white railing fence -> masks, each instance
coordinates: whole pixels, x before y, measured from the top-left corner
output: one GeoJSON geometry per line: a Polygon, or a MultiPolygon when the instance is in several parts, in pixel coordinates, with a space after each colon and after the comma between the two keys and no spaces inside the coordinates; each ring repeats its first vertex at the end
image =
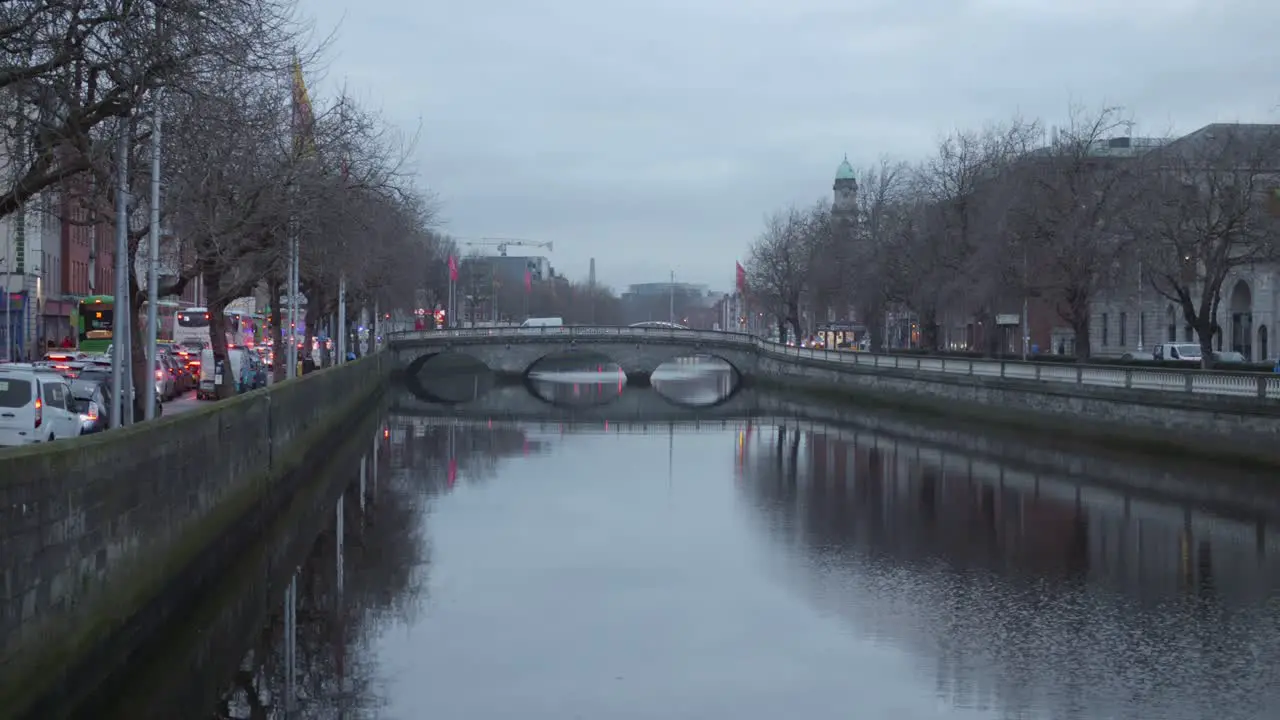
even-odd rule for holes
{"type": "Polygon", "coordinates": [[[1141,390],[1258,398],[1280,400],[1280,374],[1193,369],[1151,368],[1048,362],[964,358],[905,354],[891,355],[842,350],[802,348],[774,342],[749,334],[719,331],[665,328],[594,326],[567,326],[535,328],[470,328],[394,333],[388,339],[388,345],[411,343],[416,345],[445,343],[452,339],[492,339],[541,337],[568,340],[576,338],[627,337],[685,342],[708,342],[720,345],[750,347],[767,356],[819,361],[868,368],[878,368],[933,373],[1141,390]]]}

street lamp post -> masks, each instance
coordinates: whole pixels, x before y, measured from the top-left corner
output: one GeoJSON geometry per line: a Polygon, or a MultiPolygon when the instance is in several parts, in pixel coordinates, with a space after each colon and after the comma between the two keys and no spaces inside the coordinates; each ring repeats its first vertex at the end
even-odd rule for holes
{"type": "Polygon", "coordinates": [[[11,296],[10,280],[11,276],[10,269],[8,265],[8,257],[6,257],[3,264],[5,269],[4,298],[3,306],[5,331],[4,335],[5,343],[3,358],[6,362],[12,361],[12,319],[11,296]]]}
{"type": "MultiPolygon", "coordinates": [[[[161,159],[161,121],[158,97],[152,118],[152,130],[149,235],[147,285],[147,304],[146,357],[150,365],[148,373],[154,373],[157,355],[157,322],[160,228],[160,181],[161,159]]],[[[155,419],[156,390],[154,381],[149,380],[144,387],[144,420],[155,419]]]]}
{"type": "Polygon", "coordinates": [[[670,274],[669,297],[669,322],[674,324],[674,305],[675,281],[674,270],[671,270],[670,274]]]}
{"type": "Polygon", "coordinates": [[[132,400],[128,393],[128,381],[131,375],[131,368],[126,368],[125,364],[128,360],[127,335],[124,331],[131,317],[128,298],[128,284],[131,280],[127,261],[128,231],[128,173],[129,119],[121,116],[119,123],[116,152],[117,171],[116,212],[115,301],[112,320],[113,336],[111,350],[112,372],[112,399],[110,415],[111,427],[119,427],[125,422],[126,410],[132,409],[132,400]]]}
{"type": "Polygon", "coordinates": [[[1145,323],[1145,315],[1143,305],[1143,266],[1141,260],[1138,261],[1137,294],[1138,324],[1138,338],[1137,349],[1140,353],[1144,351],[1145,323]]]}

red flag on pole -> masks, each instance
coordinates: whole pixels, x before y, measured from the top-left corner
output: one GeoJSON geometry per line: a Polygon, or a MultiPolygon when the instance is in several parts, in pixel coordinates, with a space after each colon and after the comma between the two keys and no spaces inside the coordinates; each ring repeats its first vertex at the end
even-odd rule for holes
{"type": "Polygon", "coordinates": [[[453,487],[456,481],[458,468],[457,458],[450,458],[447,467],[447,483],[448,487],[453,487]]]}
{"type": "Polygon", "coordinates": [[[448,258],[448,266],[451,281],[456,282],[458,279],[458,268],[455,256],[451,255],[448,258]]]}
{"type": "Polygon", "coordinates": [[[526,293],[531,292],[532,286],[532,274],[530,270],[526,270],[524,278],[526,293]]]}
{"type": "Polygon", "coordinates": [[[736,287],[739,292],[745,294],[746,286],[746,275],[744,267],[742,266],[740,262],[735,262],[736,270],[736,287]]]}

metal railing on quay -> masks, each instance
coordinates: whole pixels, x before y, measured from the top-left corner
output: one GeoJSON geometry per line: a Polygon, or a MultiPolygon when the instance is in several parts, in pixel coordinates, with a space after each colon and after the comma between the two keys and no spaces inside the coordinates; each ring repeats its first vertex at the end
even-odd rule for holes
{"type": "Polygon", "coordinates": [[[555,338],[628,337],[710,342],[750,346],[771,357],[804,359],[874,368],[1115,388],[1280,400],[1280,374],[1215,370],[1164,368],[1131,368],[1119,366],[931,356],[880,354],[842,350],[804,348],[775,342],[745,333],[708,330],[614,326],[564,326],[528,328],[463,328],[395,333],[389,339],[390,344],[401,342],[436,342],[454,338],[555,338]]]}

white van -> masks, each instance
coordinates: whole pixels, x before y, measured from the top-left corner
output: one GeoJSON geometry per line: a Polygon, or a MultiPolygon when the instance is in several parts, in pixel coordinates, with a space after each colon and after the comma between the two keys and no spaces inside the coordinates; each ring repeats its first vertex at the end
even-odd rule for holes
{"type": "Polygon", "coordinates": [[[534,318],[530,317],[521,323],[520,328],[559,328],[564,326],[563,319],[558,317],[534,318]]]}
{"type": "Polygon", "coordinates": [[[67,380],[56,373],[38,368],[30,364],[0,364],[0,446],[15,446],[80,436],[82,427],[81,419],[75,408],[67,380]]]}
{"type": "MultiPolygon", "coordinates": [[[[216,399],[217,395],[216,387],[222,380],[221,376],[217,374],[217,369],[214,361],[212,348],[205,348],[201,354],[200,375],[196,394],[198,399],[216,399]]],[[[242,392],[247,375],[249,365],[247,355],[243,348],[236,347],[228,349],[228,361],[224,364],[223,371],[232,373],[234,386],[237,393],[242,392]]]]}

